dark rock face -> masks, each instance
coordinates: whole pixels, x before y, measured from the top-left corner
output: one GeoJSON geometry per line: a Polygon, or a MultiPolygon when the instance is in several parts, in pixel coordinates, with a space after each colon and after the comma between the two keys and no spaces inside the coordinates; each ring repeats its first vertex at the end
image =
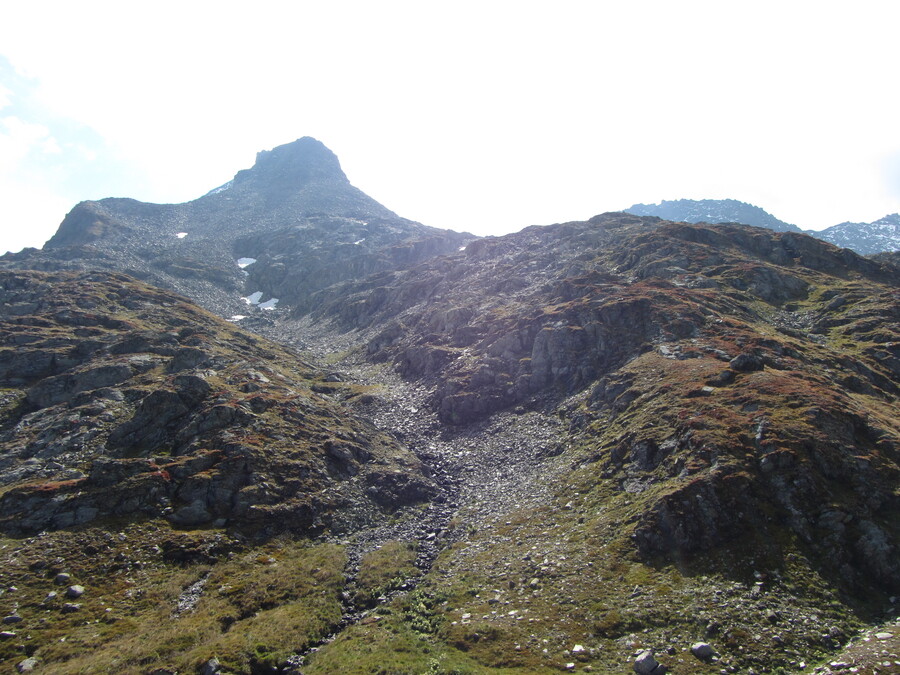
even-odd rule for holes
{"type": "Polygon", "coordinates": [[[351,327],[379,327],[367,350],[376,359],[392,358],[406,376],[440,375],[442,383],[435,393],[435,404],[446,422],[463,423],[549,390],[575,392],[661,341],[696,338],[717,302],[721,313],[737,309],[728,294],[777,307],[807,298],[811,286],[803,274],[828,270],[839,275],[863,274],[878,280],[890,278],[891,272],[875,263],[790,233],[774,237],[762,230],[735,226],[697,227],[612,215],[588,222],[529,229],[497,240],[474,241],[464,252],[406,271],[372,277],[362,284],[324,292],[318,314],[331,316],[351,327]],[[391,319],[402,316],[402,325],[391,319]]]}
{"type": "MultiPolygon", "coordinates": [[[[305,137],[293,142],[258,154],[253,169],[238,171],[231,184],[218,189],[213,194],[218,194],[229,189],[241,189],[246,186],[255,185],[257,190],[273,194],[282,192],[288,199],[298,186],[305,186],[318,182],[326,184],[335,183],[349,183],[336,156],[320,142],[309,137],[305,137]]],[[[323,211],[333,211],[333,205],[321,204],[323,211]]]]}
{"type": "Polygon", "coordinates": [[[0,482],[8,488],[0,498],[0,528],[12,534],[82,525],[108,516],[168,517],[173,523],[194,526],[219,521],[239,527],[308,529],[342,525],[345,510],[357,521],[427,498],[434,488],[412,455],[352,416],[350,412],[311,391],[317,374],[296,358],[188,304],[183,298],[144,286],[128,278],[97,273],[45,275],[25,272],[0,274],[3,306],[13,311],[0,314],[4,344],[0,349],[4,395],[0,433],[0,482]],[[369,476],[366,486],[346,482],[354,475],[369,476]],[[317,496],[336,481],[340,485],[330,498],[317,496]],[[373,481],[379,485],[375,494],[367,491],[373,481]]]}

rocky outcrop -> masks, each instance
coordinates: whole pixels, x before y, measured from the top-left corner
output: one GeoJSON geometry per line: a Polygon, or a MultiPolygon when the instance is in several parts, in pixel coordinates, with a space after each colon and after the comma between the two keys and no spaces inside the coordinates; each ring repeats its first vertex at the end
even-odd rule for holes
{"type": "Polygon", "coordinates": [[[215,523],[252,529],[257,534],[284,527],[301,531],[326,528],[340,529],[428,497],[434,487],[413,455],[330,399],[315,393],[317,373],[294,356],[237,329],[172,294],[149,288],[121,275],[1,273],[0,284],[7,313],[1,314],[0,385],[6,387],[0,427],[1,530],[16,534],[82,525],[108,517],[165,517],[181,527],[215,523]]]}
{"type": "Polygon", "coordinates": [[[877,284],[890,280],[893,273],[886,267],[801,235],[736,226],[699,227],[609,214],[587,222],[528,229],[516,235],[473,242],[462,252],[406,271],[373,275],[362,284],[337,287],[318,296],[322,304],[316,315],[331,316],[348,327],[378,327],[366,350],[375,359],[392,359],[405,376],[441,378],[432,401],[444,421],[462,424],[547,391],[575,392],[661,342],[697,338],[713,317],[753,315],[753,304],[760,301],[776,308],[808,300],[819,272],[841,279],[866,278],[877,284]]]}

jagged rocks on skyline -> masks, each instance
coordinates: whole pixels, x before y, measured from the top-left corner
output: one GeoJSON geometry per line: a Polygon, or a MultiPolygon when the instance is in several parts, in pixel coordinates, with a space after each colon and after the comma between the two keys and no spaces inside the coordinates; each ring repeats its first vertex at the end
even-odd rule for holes
{"type": "Polygon", "coordinates": [[[799,227],[780,220],[759,207],[732,199],[706,199],[700,200],[681,199],[669,201],[665,199],[658,204],[635,204],[623,211],[642,216],[653,216],[676,222],[705,223],[739,223],[759,227],[764,227],[777,231],[801,231],[799,227]]]}
{"type": "Polygon", "coordinates": [[[862,223],[845,222],[813,234],[817,237],[841,247],[849,248],[863,255],[869,255],[884,252],[900,251],[900,214],[894,213],[870,223],[862,223]]]}
{"type": "MultiPolygon", "coordinates": [[[[804,231],[794,225],[780,220],[759,207],[732,199],[715,200],[711,199],[699,200],[681,199],[669,201],[664,200],[658,204],[635,204],[624,211],[635,215],[654,216],[673,221],[695,223],[739,223],[781,231],[804,231]]],[[[846,222],[819,231],[805,230],[806,234],[855,251],[862,255],[900,250],[900,214],[891,214],[871,223],[856,223],[846,222]]]]}

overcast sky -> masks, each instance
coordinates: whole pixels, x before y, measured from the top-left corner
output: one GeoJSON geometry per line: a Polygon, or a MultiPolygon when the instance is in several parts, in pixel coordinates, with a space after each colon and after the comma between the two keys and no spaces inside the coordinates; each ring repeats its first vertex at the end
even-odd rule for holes
{"type": "Polygon", "coordinates": [[[791,2],[591,1],[441,2],[197,2],[42,2],[0,3],[0,252],[42,245],[77,201],[117,196],[156,202],[180,202],[198,197],[253,164],[256,153],[309,134],[335,151],[352,183],[400,215],[434,226],[496,234],[666,199],[732,198],[752,203],[802,228],[819,229],[847,220],[870,221],[900,210],[900,90],[897,85],[900,2],[791,2]]]}

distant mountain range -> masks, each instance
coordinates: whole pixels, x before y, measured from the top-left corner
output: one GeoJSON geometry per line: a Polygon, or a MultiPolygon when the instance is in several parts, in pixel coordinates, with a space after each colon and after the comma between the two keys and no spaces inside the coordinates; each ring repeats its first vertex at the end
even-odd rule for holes
{"type": "Polygon", "coordinates": [[[900,250],[900,214],[891,214],[871,223],[857,222],[844,222],[820,231],[802,230],[795,225],[782,221],[759,207],[733,199],[713,200],[699,200],[682,199],[669,201],[665,199],[658,204],[635,204],[624,211],[639,216],[655,216],[670,221],[693,223],[737,223],[768,228],[777,231],[802,232],[844,248],[848,248],[862,255],[900,250]]]}
{"type": "Polygon", "coordinates": [[[869,255],[882,252],[900,250],[900,214],[894,213],[870,223],[864,223],[844,222],[818,232],[809,232],[811,235],[845,248],[849,248],[863,255],[869,255]]]}

